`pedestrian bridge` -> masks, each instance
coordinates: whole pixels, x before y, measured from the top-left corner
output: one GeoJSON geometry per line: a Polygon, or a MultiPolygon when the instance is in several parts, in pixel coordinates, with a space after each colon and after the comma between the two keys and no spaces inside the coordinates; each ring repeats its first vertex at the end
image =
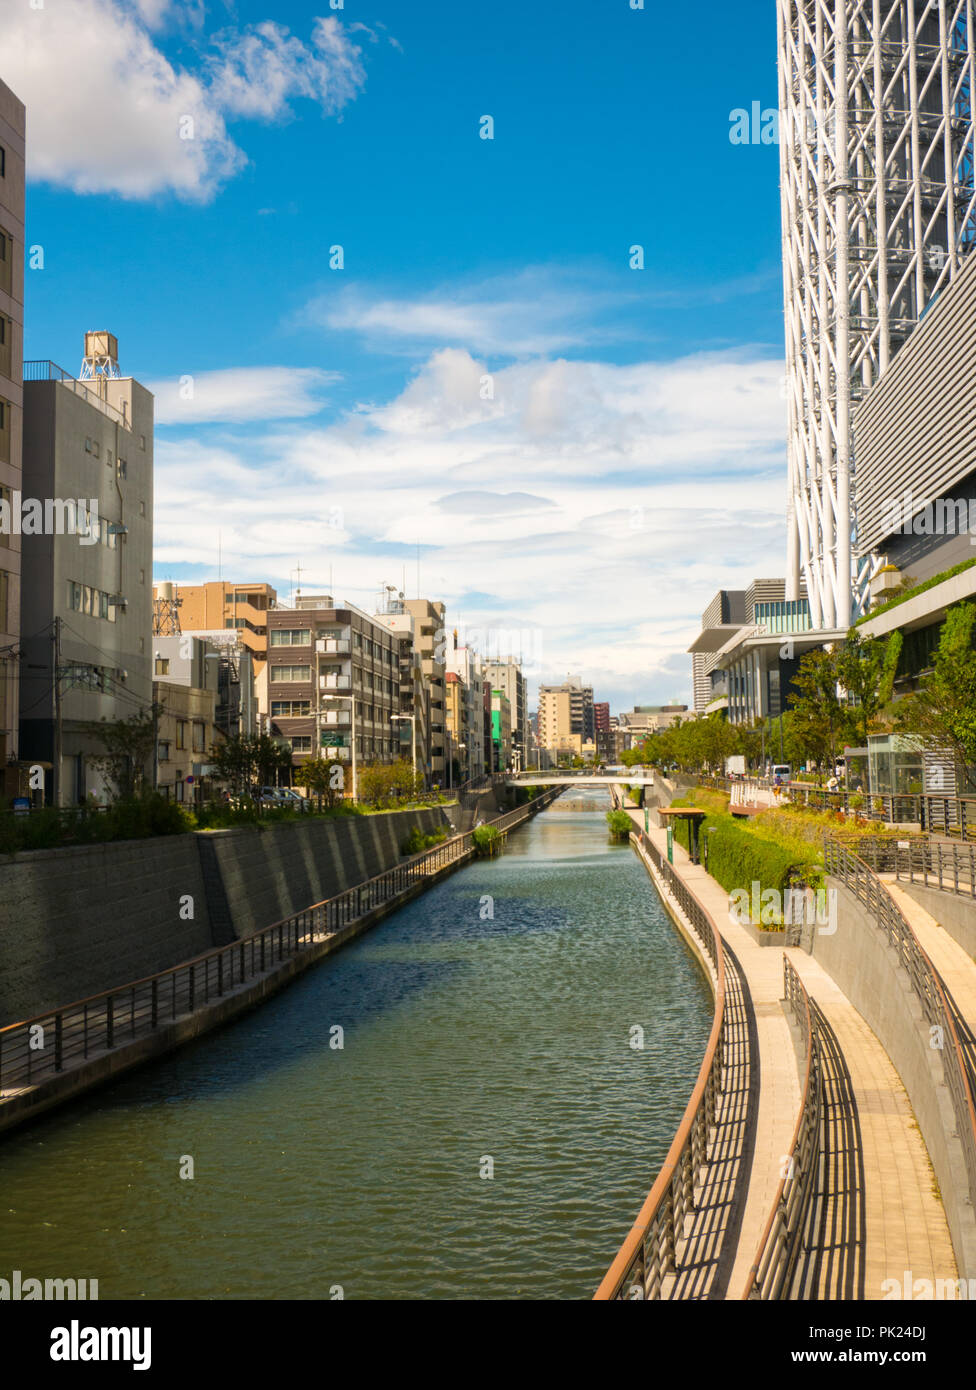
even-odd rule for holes
{"type": "Polygon", "coordinates": [[[557,785],[578,787],[593,786],[607,787],[624,784],[631,786],[652,787],[657,784],[654,775],[649,773],[633,774],[629,772],[601,775],[597,774],[581,776],[557,772],[526,772],[507,776],[504,785],[512,787],[529,785],[536,786],[544,785],[549,786],[557,785]]]}

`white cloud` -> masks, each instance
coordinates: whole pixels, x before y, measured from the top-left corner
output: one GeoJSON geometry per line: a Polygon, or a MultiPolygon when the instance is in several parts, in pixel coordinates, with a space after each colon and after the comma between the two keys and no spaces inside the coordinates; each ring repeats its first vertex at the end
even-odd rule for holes
{"type": "Polygon", "coordinates": [[[136,200],[168,192],[188,200],[205,201],[246,163],[246,156],[226,131],[225,116],[244,116],[269,120],[287,115],[292,99],[306,97],[331,113],[355,96],[365,79],[356,48],[333,19],[316,20],[310,47],[270,22],[244,31],[223,31],[216,39],[216,52],[196,72],[172,66],[149,32],[169,21],[196,22],[199,6],[166,4],[163,0],[138,0],[134,8],[120,0],[72,0],[36,9],[8,3],[0,8],[0,46],[5,70],[28,109],[28,170],[30,177],[67,187],[76,193],[113,193],[136,200]]]}
{"type": "Polygon", "coordinates": [[[316,414],[324,407],[323,389],[340,378],[339,374],[317,369],[270,366],[206,371],[178,378],[146,383],[155,396],[155,420],[159,425],[184,425],[203,422],[236,422],[306,417],[316,414]]]}
{"type": "Polygon", "coordinates": [[[368,294],[356,288],[319,294],[309,301],[301,317],[303,322],[328,329],[355,332],[370,343],[397,350],[454,345],[489,355],[524,357],[545,355],[603,341],[611,335],[600,328],[597,322],[601,309],[613,303],[618,310],[631,296],[596,283],[586,285],[578,272],[571,280],[547,268],[531,267],[515,275],[494,277],[464,287],[450,286],[411,298],[368,294]]]}
{"type": "Polygon", "coordinates": [[[434,354],[397,397],[327,425],[281,425],[258,432],[246,444],[157,443],[157,570],[171,578],[174,566],[212,566],[215,528],[222,530],[224,573],[274,582],[284,591],[299,558],[307,590],[331,585],[338,594],[369,609],[380,583],[403,583],[414,593],[416,546],[421,546],[421,590],[448,603],[450,623],[532,630],[540,634],[546,679],[578,670],[616,703],[663,700],[690,689],[689,643],[700,624],[700,613],[719,586],[744,587],[756,573],[780,573],[785,555],[784,405],[778,394],[782,362],[739,354],[703,354],[673,362],[618,367],[602,363],[518,363],[494,374],[495,400],[483,400],[478,389],[486,368],[453,347],[434,354]]]}

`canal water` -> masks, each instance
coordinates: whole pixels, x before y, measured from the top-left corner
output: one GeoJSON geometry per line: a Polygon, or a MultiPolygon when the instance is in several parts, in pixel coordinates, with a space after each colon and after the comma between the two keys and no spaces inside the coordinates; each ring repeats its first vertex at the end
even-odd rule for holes
{"type": "Polygon", "coordinates": [[[694,1084],[712,1020],[711,992],[630,848],[609,844],[602,814],[546,811],[511,835],[505,855],[467,866],[235,1024],[0,1143],[0,1277],[98,1278],[100,1298],[589,1298],[653,1183],[694,1084]]]}

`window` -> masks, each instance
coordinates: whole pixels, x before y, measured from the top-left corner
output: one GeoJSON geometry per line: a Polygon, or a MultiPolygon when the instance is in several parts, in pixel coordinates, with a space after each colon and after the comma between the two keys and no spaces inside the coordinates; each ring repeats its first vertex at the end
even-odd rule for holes
{"type": "Polygon", "coordinates": [[[311,669],[309,665],[296,665],[292,666],[271,666],[271,682],[307,682],[311,680],[311,669]]]}
{"type": "Polygon", "coordinates": [[[170,674],[170,663],[168,658],[155,657],[154,674],[157,676],[165,676],[170,674]]]}
{"type": "Polygon", "coordinates": [[[311,629],[272,629],[270,636],[270,646],[308,646],[311,642],[311,629]]]}
{"type": "Polygon", "coordinates": [[[117,477],[124,480],[127,476],[127,464],[125,460],[118,458],[117,463],[117,477]]]}
{"type": "Polygon", "coordinates": [[[273,701],[271,703],[271,717],[301,717],[310,715],[310,700],[297,700],[293,701],[283,700],[273,701]]]}
{"type": "Polygon", "coordinates": [[[145,585],[145,573],[144,569],[140,569],[139,574],[139,581],[141,585],[145,585]]]}
{"type": "Polygon", "coordinates": [[[97,441],[93,441],[91,453],[92,452],[95,458],[100,458],[100,446],[97,441]]]}
{"type": "Polygon", "coordinates": [[[8,626],[8,601],[9,579],[6,571],[0,570],[0,631],[6,631],[8,626]]]}
{"type": "Polygon", "coordinates": [[[178,750],[182,750],[186,748],[186,720],[179,720],[177,723],[177,732],[176,745],[178,750]]]}
{"type": "Polygon", "coordinates": [[[142,518],[146,516],[146,505],[144,500],[140,500],[139,505],[139,514],[142,518]]]}
{"type": "Polygon", "coordinates": [[[170,757],[171,744],[169,740],[158,742],[157,757],[160,762],[169,761],[170,757]]]}
{"type": "Polygon", "coordinates": [[[205,747],[205,723],[194,721],[192,728],[193,752],[203,752],[205,747]]]}
{"type": "Polygon", "coordinates": [[[0,144],[0,177],[5,177],[5,164],[6,152],[4,147],[0,144]]]}
{"type": "Polygon", "coordinates": [[[93,443],[91,438],[86,438],[85,443],[85,453],[92,453],[93,443]]]}
{"type": "Polygon", "coordinates": [[[311,735],[305,736],[293,736],[291,739],[287,740],[293,753],[311,753],[311,735]]]}
{"type": "Polygon", "coordinates": [[[9,538],[12,527],[12,516],[10,511],[11,503],[11,494],[9,489],[0,484],[0,546],[9,548],[10,542],[9,538]]]}
{"type": "Polygon", "coordinates": [[[146,435],[140,435],[140,449],[144,452],[146,449],[146,435]]]}

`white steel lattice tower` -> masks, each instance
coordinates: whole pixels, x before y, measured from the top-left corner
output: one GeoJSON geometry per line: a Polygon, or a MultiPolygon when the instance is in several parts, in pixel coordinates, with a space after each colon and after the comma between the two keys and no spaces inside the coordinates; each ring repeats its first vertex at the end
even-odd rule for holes
{"type": "Polygon", "coordinates": [[[851,412],[886,368],[933,298],[949,281],[976,240],[973,107],[976,0],[777,0],[780,91],[781,186],[785,296],[789,474],[787,598],[797,598],[804,580],[815,628],[846,628],[864,598],[873,562],[851,569],[856,515],[851,412]]]}

